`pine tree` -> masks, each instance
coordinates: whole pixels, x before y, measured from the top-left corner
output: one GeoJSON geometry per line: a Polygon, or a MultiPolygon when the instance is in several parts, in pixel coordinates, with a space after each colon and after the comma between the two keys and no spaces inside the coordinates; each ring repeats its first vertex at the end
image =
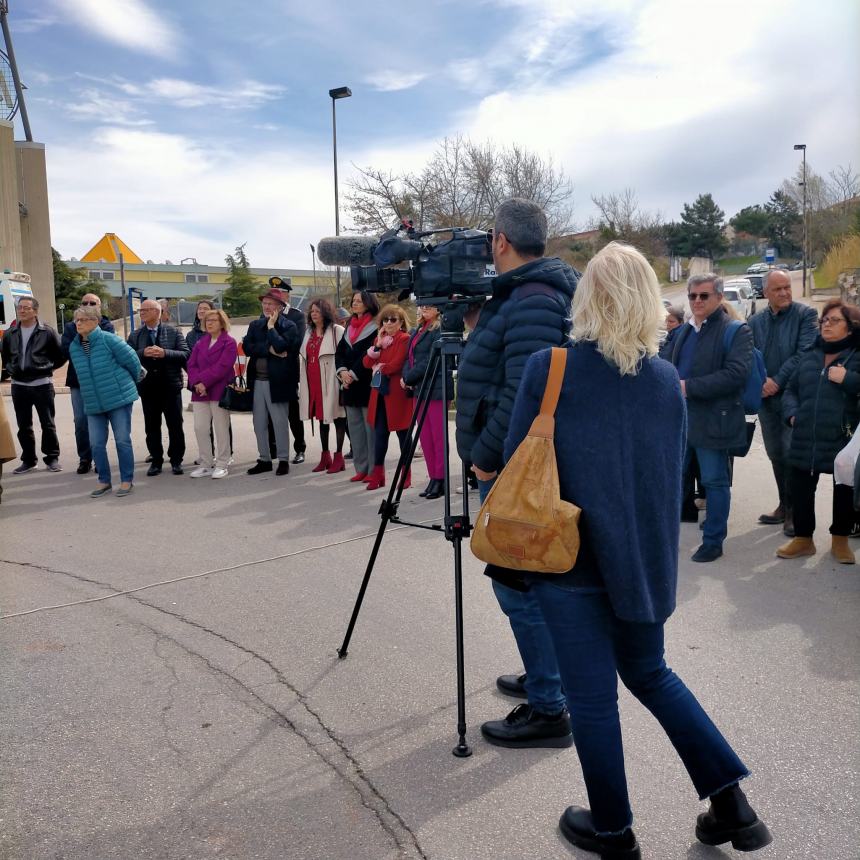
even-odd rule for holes
{"type": "Polygon", "coordinates": [[[774,192],[765,207],[769,217],[767,236],[769,241],[777,248],[780,256],[789,256],[794,253],[802,254],[802,218],[794,199],[781,189],[774,192]]]}
{"type": "Polygon", "coordinates": [[[700,195],[692,205],[684,203],[680,224],[671,224],[668,241],[674,253],[683,256],[704,256],[712,258],[727,249],[728,244],[723,233],[724,212],[717,206],[710,193],[700,195]]]}
{"type": "Polygon", "coordinates": [[[224,258],[230,271],[225,280],[230,285],[223,293],[223,308],[229,316],[242,316],[254,314],[259,311],[259,296],[262,285],[250,271],[250,264],[245,252],[245,242],[235,249],[234,254],[229,254],[224,258]]]}

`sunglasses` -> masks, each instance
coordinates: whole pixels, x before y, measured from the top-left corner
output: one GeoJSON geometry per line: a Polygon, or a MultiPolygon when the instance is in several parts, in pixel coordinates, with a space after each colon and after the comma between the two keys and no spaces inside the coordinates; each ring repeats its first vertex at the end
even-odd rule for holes
{"type": "Polygon", "coordinates": [[[93,301],[87,301],[83,302],[80,302],[81,306],[98,306],[98,303],[93,301]]]}
{"type": "Polygon", "coordinates": [[[395,322],[399,323],[401,318],[397,317],[383,317],[382,322],[385,323],[391,322],[395,322]]]}
{"type": "Polygon", "coordinates": [[[698,300],[703,301],[707,301],[711,297],[717,294],[711,292],[699,293],[691,292],[687,294],[690,301],[694,301],[698,300]]]}

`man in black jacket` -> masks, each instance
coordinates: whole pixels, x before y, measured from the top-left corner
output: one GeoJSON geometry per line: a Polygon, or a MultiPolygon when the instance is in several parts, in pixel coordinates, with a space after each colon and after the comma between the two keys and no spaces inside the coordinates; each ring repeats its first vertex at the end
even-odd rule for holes
{"type": "MultiPolygon", "coordinates": [[[[283,308],[282,315],[295,324],[298,332],[299,344],[303,342],[306,329],[306,318],[304,313],[291,307],[291,279],[274,276],[268,279],[270,287],[279,290],[282,298],[286,303],[283,308]]],[[[289,425],[293,438],[293,447],[296,454],[291,461],[295,464],[304,463],[306,446],[304,432],[304,425],[300,415],[298,396],[289,401],[289,425]]],[[[269,425],[269,438],[270,452],[274,458],[276,451],[276,444],[273,425],[270,420],[269,425]]],[[[290,356],[297,385],[299,378],[299,357],[297,349],[294,355],[290,356]]]]}
{"type": "Polygon", "coordinates": [[[697,562],[711,562],[722,556],[730,504],[729,450],[746,445],[746,422],[742,396],[743,388],[752,366],[753,354],[753,336],[748,326],[744,325],[734,334],[728,351],[724,352],[724,334],[730,320],[722,307],[723,280],[712,273],[690,277],[688,284],[688,297],[692,313],[690,320],[679,330],[671,358],[678,371],[682,390],[687,400],[687,441],[685,472],[693,455],[697,458],[707,498],[707,513],[703,528],[703,542],[691,558],[697,562]]]}
{"type": "MultiPolygon", "coordinates": [[[[484,304],[458,365],[456,436],[459,457],[473,464],[482,502],[503,465],[503,451],[513,406],[527,359],[536,351],[565,343],[571,329],[570,306],[579,275],[560,259],[543,257],[547,233],[546,216],[533,202],[515,198],[503,202],[496,211],[492,250],[497,274],[492,297],[484,304]]],[[[495,595],[512,628],[526,670],[525,675],[502,675],[496,684],[503,693],[528,700],[528,705],[516,707],[505,719],[484,723],[482,733],[491,744],[509,747],[563,747],[572,744],[570,721],[551,639],[539,607],[531,592],[515,588],[505,572],[489,567],[495,595]]]]}
{"type": "Polygon", "coordinates": [[[815,309],[793,301],[791,279],[787,272],[773,269],[767,277],[764,294],[769,306],[755,314],[749,321],[756,347],[762,352],[766,366],[767,378],[762,391],[763,397],[759,418],[766,451],[771,463],[778,490],[779,506],[771,513],[762,514],[758,521],[763,524],[784,524],[784,531],[789,537],[794,535],[789,488],[790,469],[788,459],[792,430],[782,417],[783,393],[804,351],[813,347],[818,333],[818,321],[815,309]]]}
{"type": "Polygon", "coordinates": [[[146,375],[138,384],[144,416],[147,448],[152,461],[146,475],[153,476],[161,474],[164,458],[162,431],[162,415],[167,426],[169,443],[167,453],[174,475],[183,475],[182,463],[185,451],[181,396],[183,381],[182,373],[190,353],[186,340],[176,327],[161,322],[162,307],[156,300],[146,299],[140,306],[141,327],[129,336],[128,342],[137,352],[146,375]]]}
{"type": "MultiPolygon", "coordinates": [[[[88,430],[88,422],[74,364],[69,360],[66,378],[66,384],[70,390],[74,421],[76,444],[79,461],[77,474],[87,474],[92,469],[92,454],[88,430]]],[[[64,357],[68,360],[70,344],[77,335],[76,325],[73,320],[65,324],[61,340],[61,346],[64,357]]],[[[90,293],[83,296],[80,303],[81,307],[95,307],[101,312],[101,299],[97,295],[90,293]]],[[[106,316],[102,315],[99,324],[100,329],[114,334],[114,326],[106,316]]]]}
{"type": "Polygon", "coordinates": [[[37,319],[39,303],[35,298],[23,297],[17,302],[17,324],[8,330],[2,340],[2,363],[12,376],[11,393],[18,426],[18,439],[22,449],[21,464],[12,474],[22,474],[35,470],[37,462],[32,413],[35,407],[42,430],[41,448],[47,468],[54,473],[62,470],[59,461],[60,448],[54,420],[55,412],[54,399],[53,372],[66,362],[57,332],[37,319]]]}

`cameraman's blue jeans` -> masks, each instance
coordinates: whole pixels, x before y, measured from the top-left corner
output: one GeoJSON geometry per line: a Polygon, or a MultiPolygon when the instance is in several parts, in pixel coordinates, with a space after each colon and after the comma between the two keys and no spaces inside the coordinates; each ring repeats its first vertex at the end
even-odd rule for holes
{"type": "Polygon", "coordinates": [[[555,646],[572,721],[573,736],[583,774],[595,829],[602,834],[619,833],[632,824],[626,780],[617,699],[617,676],[644,706],[657,718],[687,770],[700,799],[704,799],[750,775],[748,771],[684,683],[665,665],[663,623],[631,623],[616,618],[604,588],[564,588],[545,580],[535,580],[531,590],[542,613],[555,646]]]}
{"type": "Polygon", "coordinates": [[[702,485],[706,491],[706,515],[703,525],[703,544],[721,547],[727,535],[727,523],[730,507],[729,461],[727,450],[693,447],[688,445],[685,455],[684,468],[685,473],[694,451],[699,464],[702,485]]]}
{"type": "MultiPolygon", "coordinates": [[[[565,705],[565,698],[552,640],[533,590],[521,592],[493,581],[494,593],[503,612],[508,618],[526,671],[525,687],[529,704],[537,711],[547,714],[557,714],[565,705]]],[[[495,480],[478,481],[479,496],[482,504],[495,480]]]]}

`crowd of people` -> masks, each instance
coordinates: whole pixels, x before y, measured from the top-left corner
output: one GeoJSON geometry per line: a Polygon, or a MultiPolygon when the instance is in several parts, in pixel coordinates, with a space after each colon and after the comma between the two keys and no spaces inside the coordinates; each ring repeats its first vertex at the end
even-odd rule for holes
{"type": "MultiPolygon", "coordinates": [[[[456,438],[458,454],[474,473],[482,502],[538,412],[548,375],[550,347],[566,347],[568,358],[556,415],[555,449],[562,498],[581,507],[580,548],[574,568],[560,576],[526,574],[487,565],[495,596],[511,627],[525,671],[496,678],[500,692],[526,701],[480,729],[487,742],[503,748],[576,747],[590,807],[568,806],[558,827],[569,842],[607,858],[640,858],[626,784],[617,698],[617,677],[660,722],[709,810],[698,816],[694,832],[701,842],[752,851],[772,840],[738,784],[750,773],[690,691],[664,662],[664,624],[675,609],[680,525],[705,515],[695,562],[710,563],[724,555],[735,458],[747,454],[751,437],[744,395],[759,354],[765,370],[757,419],[775,479],[776,507],[758,517],[763,526],[781,526],[790,540],[776,554],[786,559],[814,554],[814,497],[821,473],[834,475],[831,553],[838,562],[855,563],[847,538],[854,528],[860,387],[860,310],[834,299],[820,313],[792,299],[790,276],[775,269],[764,286],[767,306],[745,323],[734,320],[716,273],[688,279],[690,316],[662,304],[656,273],[638,250],[614,241],[597,253],[581,275],[560,259],[544,257],[548,222],[539,205],[511,198],[497,208],[491,247],[497,276],[492,296],[468,320],[470,331],[457,368],[456,438]]],[[[142,399],[151,476],[163,468],[162,418],[168,429],[167,458],[175,474],[184,471],[181,394],[186,369],[200,459],[192,477],[225,477],[233,455],[229,416],[219,403],[234,374],[238,348],[225,313],[202,301],[188,338],[164,320],[158,302],[143,301],[140,328],[126,342],[113,334],[95,296],[86,296],[62,338],[38,321],[36,300],[19,301],[19,323],[3,342],[3,360],[10,370],[22,455],[18,475],[36,468],[32,408],[43,422],[42,452],[49,469],[59,471],[51,376],[67,358],[81,474],[97,464],[97,497],[113,489],[105,442],[112,428],[120,467],[119,496],[132,491],[134,463],[129,434],[132,403],[142,399]]],[[[247,360],[258,460],[248,473],[289,474],[291,433],[295,464],[304,461],[303,422],[318,422],[323,453],[313,471],[334,474],[346,470],[345,439],[351,440],[355,481],[375,490],[385,485],[385,459],[392,431],[403,448],[421,380],[441,331],[438,309],[421,306],[415,328],[399,304],[379,305],[373,293],[355,291],[345,318],[323,299],[313,299],[306,315],[290,308],[289,285],[274,278],[242,343],[247,360]]],[[[423,390],[428,416],[420,436],[430,480],[422,495],[436,499],[444,473],[445,383],[423,390]]]]}

